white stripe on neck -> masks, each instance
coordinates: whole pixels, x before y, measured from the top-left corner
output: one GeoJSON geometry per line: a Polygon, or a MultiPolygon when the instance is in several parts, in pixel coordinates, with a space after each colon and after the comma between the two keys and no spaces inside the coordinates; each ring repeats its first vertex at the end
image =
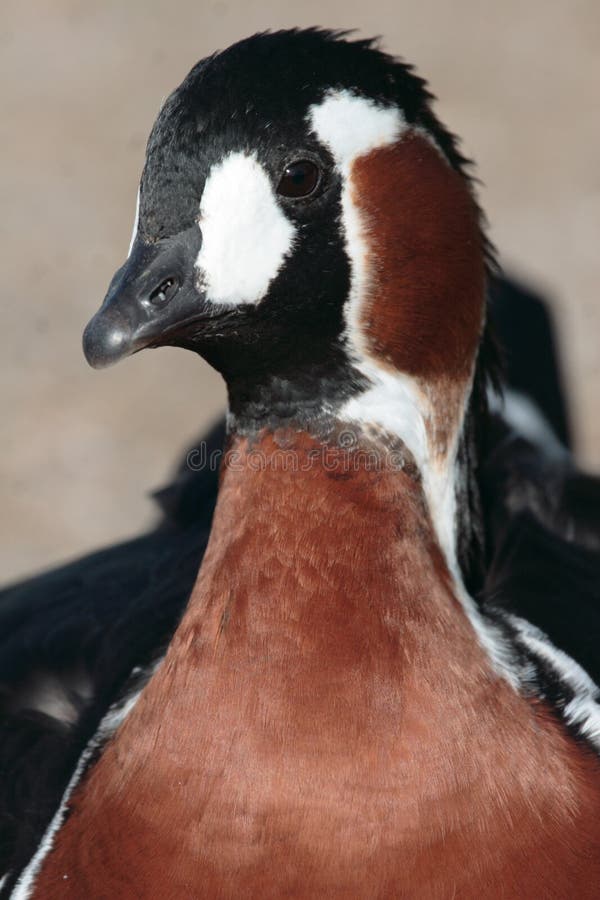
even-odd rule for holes
{"type": "MultiPolygon", "coordinates": [[[[465,588],[457,557],[457,509],[458,447],[471,385],[465,385],[465,396],[459,420],[444,457],[440,458],[430,445],[427,425],[432,419],[432,411],[426,396],[411,376],[385,369],[369,353],[361,323],[364,301],[370,287],[369,255],[371,251],[365,223],[352,194],[351,172],[354,161],[376,149],[397,143],[409,128],[398,107],[385,106],[343,90],[329,92],[321,103],[312,107],[309,113],[310,124],[320,141],[328,147],[334,158],[342,179],[342,220],[347,254],[351,269],[350,294],[345,308],[347,341],[353,362],[371,385],[361,394],[349,400],[338,414],[342,420],[356,423],[366,429],[375,426],[400,439],[411,453],[421,473],[424,491],[436,536],[455,586],[456,593],[479,640],[486,651],[496,671],[516,687],[519,682],[510,645],[497,626],[485,619],[465,588]]],[[[424,135],[436,147],[430,136],[424,135]]]]}

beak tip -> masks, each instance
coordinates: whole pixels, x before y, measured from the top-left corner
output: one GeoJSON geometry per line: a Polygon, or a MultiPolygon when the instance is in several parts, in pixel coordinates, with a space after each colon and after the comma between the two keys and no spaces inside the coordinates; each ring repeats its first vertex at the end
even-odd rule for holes
{"type": "Polygon", "coordinates": [[[102,317],[99,313],[88,324],[83,335],[83,350],[86,360],[91,367],[97,369],[105,368],[119,361],[131,352],[131,344],[130,335],[115,323],[102,321],[102,317]]]}

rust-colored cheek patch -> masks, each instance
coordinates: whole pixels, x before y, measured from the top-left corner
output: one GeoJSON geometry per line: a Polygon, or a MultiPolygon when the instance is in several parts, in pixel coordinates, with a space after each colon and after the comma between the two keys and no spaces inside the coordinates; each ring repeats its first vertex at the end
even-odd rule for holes
{"type": "Polygon", "coordinates": [[[412,132],[396,144],[375,150],[355,161],[351,174],[352,199],[362,216],[368,246],[367,259],[370,279],[361,319],[370,352],[406,373],[427,378],[437,376],[464,377],[469,374],[481,331],[485,273],[483,245],[476,206],[464,178],[452,169],[424,137],[412,132]]]}

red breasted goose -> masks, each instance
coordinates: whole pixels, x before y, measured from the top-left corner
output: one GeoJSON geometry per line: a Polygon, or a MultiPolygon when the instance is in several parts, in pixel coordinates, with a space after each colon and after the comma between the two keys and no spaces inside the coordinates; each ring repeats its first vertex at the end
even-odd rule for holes
{"type": "Polygon", "coordinates": [[[351,896],[451,897],[596,896],[599,877],[600,722],[590,646],[577,656],[568,602],[593,603],[597,568],[597,522],[579,504],[580,482],[561,452],[542,458],[539,448],[512,435],[486,412],[490,352],[484,305],[490,259],[478,210],[454,140],[433,115],[422,80],[366,42],[346,42],[329,33],[310,31],[257,36],[199,64],[165,104],[150,137],[131,252],[85,336],[86,356],[98,366],[145,347],[168,343],[198,351],[224,374],[230,392],[229,441],[209,544],[191,599],[164,658],[137,672],[82,754],[61,803],[30,862],[12,878],[14,897],[351,896]],[[565,611],[541,631],[528,611],[537,601],[565,611]],[[534,586],[521,577],[529,564],[534,586]]]}

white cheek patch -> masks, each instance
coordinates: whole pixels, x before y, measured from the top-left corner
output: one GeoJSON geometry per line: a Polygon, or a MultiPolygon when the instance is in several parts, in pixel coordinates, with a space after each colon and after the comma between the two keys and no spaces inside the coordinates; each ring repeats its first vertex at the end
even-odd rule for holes
{"type": "Polygon", "coordinates": [[[225,305],[256,304],[263,298],[293,246],[295,229],[278,204],[270,179],[255,157],[238,152],[231,154],[212,169],[206,182],[200,206],[200,224],[203,240],[196,264],[209,301],[225,305]]]}

